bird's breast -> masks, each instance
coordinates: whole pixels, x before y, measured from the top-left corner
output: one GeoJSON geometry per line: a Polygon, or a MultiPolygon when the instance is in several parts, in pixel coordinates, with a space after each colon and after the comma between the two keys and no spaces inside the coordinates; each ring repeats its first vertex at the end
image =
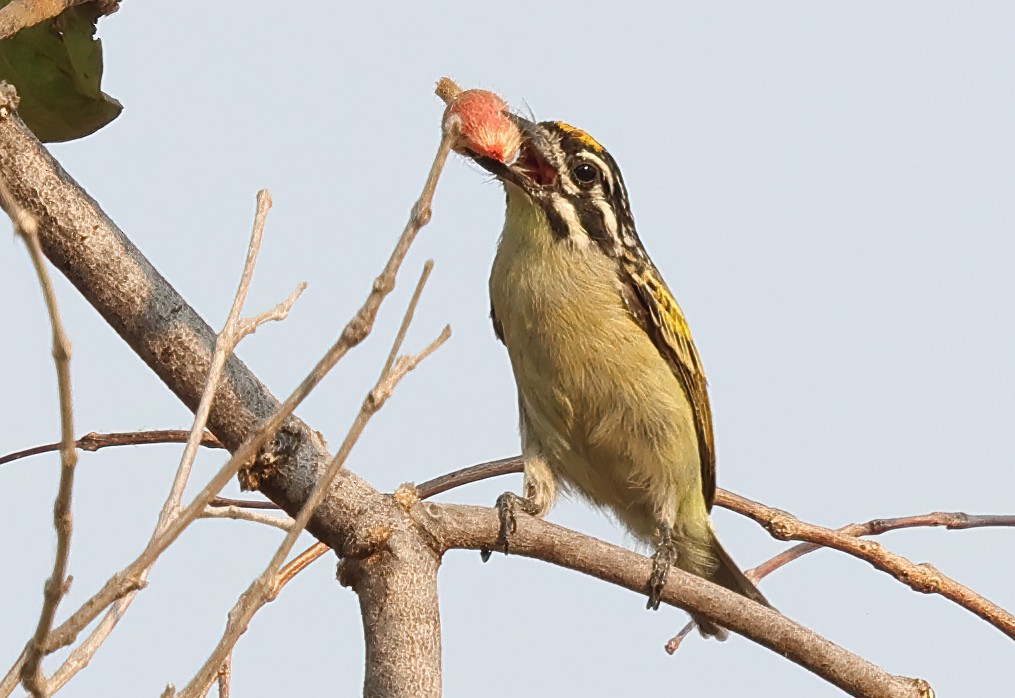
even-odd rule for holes
{"type": "Polygon", "coordinates": [[[522,401],[535,431],[562,478],[594,500],[618,510],[626,503],[608,501],[607,490],[623,497],[621,490],[640,486],[639,481],[669,480],[681,470],[683,480],[697,480],[697,456],[692,414],[687,398],[668,363],[623,304],[615,262],[592,244],[554,238],[548,228],[513,228],[509,216],[490,278],[491,302],[509,354],[522,401]]]}

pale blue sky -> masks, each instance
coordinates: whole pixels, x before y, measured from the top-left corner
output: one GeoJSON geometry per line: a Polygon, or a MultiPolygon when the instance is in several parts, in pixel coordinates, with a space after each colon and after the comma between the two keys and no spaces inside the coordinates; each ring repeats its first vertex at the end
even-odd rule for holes
{"type": "MultiPolygon", "coordinates": [[[[301,279],[310,284],[289,320],[247,339],[238,352],[276,394],[286,394],[322,353],[363,298],[404,223],[438,141],[442,106],[431,91],[441,74],[497,91],[516,107],[586,128],[612,152],[624,171],[641,237],[688,315],[713,388],[720,485],[824,525],[937,510],[1002,513],[1015,511],[1015,366],[1015,237],[1015,5],[998,2],[772,2],[536,4],[358,4],[204,3],[196,10],[133,0],[102,24],[108,91],[126,106],[120,119],[92,137],[51,150],[194,306],[217,326],[227,312],[246,245],[257,187],[270,187],[275,203],[248,308],[255,312],[279,301],[301,279]]],[[[835,696],[841,693],[780,657],[736,636],[724,644],[692,639],[672,658],[661,647],[686,618],[674,608],[648,614],[641,597],[540,562],[449,553],[441,573],[446,696],[681,695],[835,696]]],[[[480,171],[456,157],[440,183],[433,214],[370,341],[343,362],[299,414],[337,444],[380,367],[423,259],[437,261],[407,346],[420,347],[448,321],[454,338],[403,384],[360,441],[349,466],[382,489],[518,451],[514,391],[506,355],[489,328],[486,280],[502,218],[503,192],[480,171]]],[[[897,674],[925,677],[942,696],[1003,695],[1011,690],[1013,644],[999,632],[942,598],[918,595],[862,562],[823,551],[778,572],[762,588],[780,610],[897,674]]],[[[155,696],[167,682],[186,683],[217,639],[229,607],[281,540],[278,531],[240,522],[201,521],[169,551],[114,637],[63,695],[155,696]]],[[[357,599],[333,581],[334,563],[321,560],[257,616],[235,652],[234,695],[356,695],[362,681],[362,642],[357,599]]],[[[77,487],[70,610],[141,549],[176,467],[178,447],[154,447],[82,454],[77,487]]],[[[190,415],[61,277],[57,288],[72,339],[77,433],[186,426],[190,415]]],[[[0,383],[0,453],[55,440],[58,416],[47,323],[22,244],[9,235],[0,262],[8,316],[0,383]]],[[[0,468],[0,546],[8,563],[0,606],[0,657],[6,669],[34,627],[54,544],[50,522],[58,459],[50,455],[0,468]]],[[[888,533],[881,541],[914,561],[927,561],[1004,606],[1015,609],[1015,531],[929,531],[888,533]]],[[[738,562],[750,567],[784,547],[751,523],[720,510],[715,526],[738,562]]],[[[628,543],[613,523],[579,503],[564,502],[550,519],[614,542],[628,543]]],[[[489,504],[515,477],[455,491],[444,499],[489,504]]],[[[222,461],[215,453],[201,457],[198,478],[222,461]]]]}

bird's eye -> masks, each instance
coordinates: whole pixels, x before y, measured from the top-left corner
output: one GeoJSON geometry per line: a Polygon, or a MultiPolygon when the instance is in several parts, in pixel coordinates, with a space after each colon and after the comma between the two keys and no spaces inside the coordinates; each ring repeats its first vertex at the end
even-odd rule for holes
{"type": "Polygon", "coordinates": [[[588,162],[580,162],[573,167],[571,173],[575,181],[583,188],[589,188],[599,181],[601,177],[601,173],[598,167],[588,162]]]}

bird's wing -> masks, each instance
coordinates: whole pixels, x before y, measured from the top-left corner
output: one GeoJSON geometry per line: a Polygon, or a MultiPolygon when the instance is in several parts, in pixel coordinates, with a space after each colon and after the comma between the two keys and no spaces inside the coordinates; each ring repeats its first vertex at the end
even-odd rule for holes
{"type": "Polygon", "coordinates": [[[716,489],[716,473],[713,429],[705,375],[687,323],[682,311],[654,266],[644,261],[634,262],[630,260],[621,264],[622,296],[627,307],[636,321],[651,338],[659,351],[668,362],[684,389],[693,411],[700,463],[703,492],[707,508],[711,509],[716,489]]]}

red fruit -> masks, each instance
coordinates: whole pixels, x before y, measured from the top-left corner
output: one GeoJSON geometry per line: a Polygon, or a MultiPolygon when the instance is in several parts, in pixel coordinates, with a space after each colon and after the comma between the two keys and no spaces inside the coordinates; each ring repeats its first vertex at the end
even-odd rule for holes
{"type": "Polygon", "coordinates": [[[450,100],[444,112],[443,123],[446,129],[450,120],[457,117],[459,121],[459,135],[453,149],[463,154],[476,154],[494,159],[502,163],[506,163],[513,159],[521,143],[522,137],[518,127],[507,117],[508,109],[506,103],[497,95],[486,90],[474,89],[460,92],[450,100]]]}

